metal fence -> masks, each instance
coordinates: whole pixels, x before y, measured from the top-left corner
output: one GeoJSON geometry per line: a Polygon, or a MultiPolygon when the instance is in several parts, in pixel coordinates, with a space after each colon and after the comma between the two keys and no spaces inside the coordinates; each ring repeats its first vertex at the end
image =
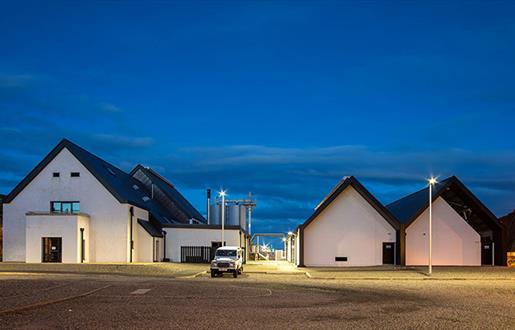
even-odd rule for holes
{"type": "Polygon", "coordinates": [[[215,250],[208,246],[181,246],[181,263],[210,263],[213,258],[214,258],[214,254],[215,250]]]}
{"type": "MultiPolygon", "coordinates": [[[[201,246],[181,246],[181,263],[210,263],[214,258],[217,247],[201,246]]],[[[242,248],[242,255],[244,265],[246,262],[246,257],[245,248],[242,248]]]]}

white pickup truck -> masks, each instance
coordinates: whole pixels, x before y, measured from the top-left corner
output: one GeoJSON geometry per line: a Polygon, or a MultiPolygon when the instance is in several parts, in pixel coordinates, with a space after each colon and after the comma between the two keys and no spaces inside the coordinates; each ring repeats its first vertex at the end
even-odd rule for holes
{"type": "Polygon", "coordinates": [[[237,278],[239,274],[241,274],[243,270],[243,251],[240,247],[232,246],[225,246],[217,249],[213,260],[210,267],[211,277],[215,277],[226,272],[232,273],[234,278],[237,278]]]}

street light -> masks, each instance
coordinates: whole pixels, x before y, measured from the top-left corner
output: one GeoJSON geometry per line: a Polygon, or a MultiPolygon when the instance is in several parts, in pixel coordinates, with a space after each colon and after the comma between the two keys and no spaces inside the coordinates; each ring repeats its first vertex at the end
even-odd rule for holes
{"type": "Polygon", "coordinates": [[[225,190],[221,190],[219,193],[219,197],[220,196],[222,200],[221,211],[221,246],[225,246],[224,237],[224,233],[225,215],[225,200],[226,192],[225,190]]]}
{"type": "Polygon", "coordinates": [[[433,177],[432,178],[428,179],[429,187],[429,227],[428,231],[429,241],[429,246],[428,265],[428,274],[431,275],[432,273],[432,187],[437,183],[437,179],[433,177]]]}
{"type": "Polygon", "coordinates": [[[283,257],[281,257],[287,259],[287,240],[284,236],[282,239],[283,243],[283,257]]]}

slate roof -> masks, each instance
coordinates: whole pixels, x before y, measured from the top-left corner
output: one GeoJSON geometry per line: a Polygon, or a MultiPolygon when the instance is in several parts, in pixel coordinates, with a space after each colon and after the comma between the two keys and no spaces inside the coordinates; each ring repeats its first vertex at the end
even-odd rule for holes
{"type": "Polygon", "coordinates": [[[140,181],[146,187],[147,191],[152,189],[151,184],[154,185],[155,198],[159,200],[162,205],[176,222],[184,223],[188,223],[190,219],[195,219],[206,224],[206,220],[195,207],[188,202],[180,192],[176,189],[172,183],[150,168],[144,167],[141,165],[137,165],[130,173],[133,177],[140,181]]]}
{"type": "Polygon", "coordinates": [[[351,186],[377,211],[382,215],[385,220],[397,230],[400,228],[399,224],[395,217],[372,195],[354,176],[347,176],[342,179],[330,192],[315,209],[314,213],[299,227],[305,228],[327,207],[347,188],[351,186]]]}
{"type": "MultiPolygon", "coordinates": [[[[464,197],[478,210],[484,215],[484,220],[492,227],[499,230],[500,226],[495,215],[468,189],[455,175],[435,184],[432,194],[432,200],[434,201],[439,197],[444,197],[443,194],[447,191],[451,191],[464,197]]],[[[400,199],[386,206],[392,214],[394,214],[401,223],[408,225],[411,223],[428,208],[429,204],[428,196],[429,192],[427,187],[400,199]]]]}
{"type": "MultiPolygon", "coordinates": [[[[416,192],[406,196],[398,200],[387,205],[386,207],[391,213],[395,215],[398,221],[404,224],[409,223],[413,216],[421,211],[425,210],[428,206],[428,193],[429,195],[428,187],[427,187],[416,192]]],[[[441,191],[452,181],[454,177],[450,177],[440,182],[436,183],[434,187],[432,192],[433,196],[438,196],[441,191]]]]}
{"type": "Polygon", "coordinates": [[[168,217],[165,209],[157,201],[150,199],[151,193],[137,180],[127,173],[70,141],[64,138],[5,198],[4,203],[9,203],[65,148],[73,154],[78,161],[82,163],[101,184],[121,203],[127,203],[141,208],[150,212],[150,216],[158,226],[165,224],[173,223],[174,221],[168,217]]]}

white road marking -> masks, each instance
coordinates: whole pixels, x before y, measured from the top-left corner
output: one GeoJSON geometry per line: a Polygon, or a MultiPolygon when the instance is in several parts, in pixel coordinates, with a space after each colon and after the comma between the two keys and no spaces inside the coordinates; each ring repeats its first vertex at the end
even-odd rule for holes
{"type": "Polygon", "coordinates": [[[132,292],[131,293],[131,294],[136,295],[141,295],[145,294],[152,289],[138,289],[132,292]]]}

